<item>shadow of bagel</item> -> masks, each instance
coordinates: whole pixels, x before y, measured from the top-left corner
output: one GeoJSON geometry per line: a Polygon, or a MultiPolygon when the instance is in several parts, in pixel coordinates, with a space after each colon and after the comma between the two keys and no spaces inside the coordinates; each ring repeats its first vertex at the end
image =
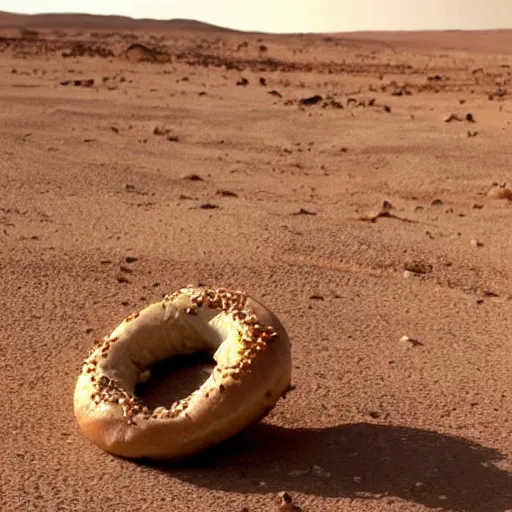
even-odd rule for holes
{"type": "Polygon", "coordinates": [[[260,423],[233,439],[200,455],[178,464],[143,462],[146,466],[195,485],[211,489],[244,493],[266,493],[286,490],[327,497],[371,499],[388,501],[398,498],[433,508],[469,512],[501,512],[512,507],[512,475],[494,465],[504,458],[500,453],[463,438],[415,428],[365,423],[351,424],[319,429],[289,429],[260,423]]]}

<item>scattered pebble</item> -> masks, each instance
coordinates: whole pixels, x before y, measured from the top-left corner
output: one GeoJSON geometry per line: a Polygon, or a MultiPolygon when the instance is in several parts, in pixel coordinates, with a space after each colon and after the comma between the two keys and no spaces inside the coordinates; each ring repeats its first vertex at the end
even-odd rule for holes
{"type": "Polygon", "coordinates": [[[512,200],[512,189],[505,183],[499,186],[497,183],[493,183],[493,184],[487,193],[487,196],[494,199],[505,199],[512,200]]]}
{"type": "Polygon", "coordinates": [[[314,105],[322,101],[323,100],[322,96],[318,95],[316,95],[309,97],[300,99],[299,101],[299,105],[308,106],[314,105]]]}
{"type": "Polygon", "coordinates": [[[405,270],[417,274],[426,274],[432,272],[433,268],[431,264],[416,260],[406,261],[404,265],[405,270]]]}
{"type": "Polygon", "coordinates": [[[197,174],[193,173],[194,174],[190,174],[183,177],[183,179],[191,181],[204,181],[202,177],[197,174]]]}
{"type": "Polygon", "coordinates": [[[304,208],[299,208],[301,209],[297,212],[293,213],[293,215],[312,215],[312,216],[316,215],[316,212],[311,211],[304,208]]]}
{"type": "Polygon", "coordinates": [[[420,341],[416,339],[410,337],[406,335],[405,335],[401,337],[399,341],[402,343],[409,343],[414,347],[421,346],[425,345],[420,341]]]}
{"type": "Polygon", "coordinates": [[[237,195],[236,193],[226,189],[220,189],[216,191],[216,193],[217,195],[225,197],[238,197],[238,193],[237,195]]]}

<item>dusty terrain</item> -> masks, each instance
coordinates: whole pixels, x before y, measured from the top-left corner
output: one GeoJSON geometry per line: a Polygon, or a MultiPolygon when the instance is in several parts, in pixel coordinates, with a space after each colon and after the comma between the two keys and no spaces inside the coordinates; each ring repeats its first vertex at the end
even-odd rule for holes
{"type": "MultiPolygon", "coordinates": [[[[1,423],[0,507],[1,511],[277,511],[279,491],[287,491],[302,511],[416,511],[501,512],[512,509],[512,334],[512,203],[505,187],[488,196],[492,185],[512,182],[512,31],[479,33],[347,34],[274,36],[231,32],[186,22],[172,24],[86,18],[17,18],[3,13],[0,32],[0,304],[3,318],[0,340],[1,423]],[[293,340],[293,390],[263,422],[217,449],[180,465],[154,465],[114,459],[89,443],[79,431],[72,411],[72,395],[79,368],[90,347],[129,314],[190,282],[240,288],[262,300],[279,315],[293,340]]],[[[172,372],[151,392],[170,395],[190,392],[198,379],[200,363],[172,372]]]]}

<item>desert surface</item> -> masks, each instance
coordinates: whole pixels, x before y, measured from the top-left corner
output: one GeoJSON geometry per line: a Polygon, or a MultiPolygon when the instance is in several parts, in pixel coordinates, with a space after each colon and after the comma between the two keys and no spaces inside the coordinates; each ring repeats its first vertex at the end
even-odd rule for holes
{"type": "MultiPolygon", "coordinates": [[[[171,511],[258,512],[278,510],[317,512],[409,511],[502,512],[512,509],[512,269],[512,31],[277,35],[235,32],[190,21],[157,22],[83,16],[20,16],[0,12],[0,308],[1,404],[0,511],[171,511]],[[294,388],[263,421],[215,449],[178,464],[125,461],[105,453],[84,438],[73,415],[73,386],[90,348],[127,316],[190,282],[241,289],[261,300],[279,316],[292,340],[294,388]],[[287,492],[294,502],[281,504],[281,492],[287,492]]],[[[204,377],[203,361],[188,360],[170,367],[146,390],[148,402],[170,402],[191,392],[204,377]]]]}

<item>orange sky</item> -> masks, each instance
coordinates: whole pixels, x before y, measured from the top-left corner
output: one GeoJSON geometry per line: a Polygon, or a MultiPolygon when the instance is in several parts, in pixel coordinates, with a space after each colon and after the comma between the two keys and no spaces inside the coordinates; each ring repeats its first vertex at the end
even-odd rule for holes
{"type": "Polygon", "coordinates": [[[0,0],[0,10],[31,13],[42,12],[84,12],[104,14],[121,14],[138,18],[147,17],[164,19],[177,18],[191,18],[235,29],[273,32],[317,32],[373,30],[466,29],[512,28],[512,0],[260,0],[252,2],[237,0],[80,0],[0,0]]]}

